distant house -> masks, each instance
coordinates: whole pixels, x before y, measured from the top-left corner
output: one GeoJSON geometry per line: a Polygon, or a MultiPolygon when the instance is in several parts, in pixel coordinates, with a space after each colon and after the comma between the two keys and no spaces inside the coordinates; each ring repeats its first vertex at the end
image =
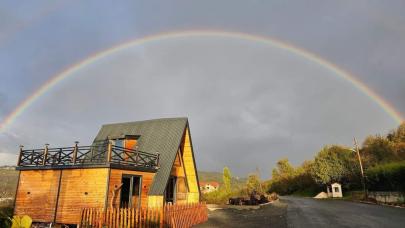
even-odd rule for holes
{"type": "Polygon", "coordinates": [[[218,190],[219,186],[219,183],[214,181],[210,182],[200,182],[200,190],[202,193],[206,193],[218,190]]]}
{"type": "Polygon", "coordinates": [[[14,215],[28,215],[36,222],[64,224],[77,224],[80,219],[81,208],[129,207],[133,208],[162,206],[164,203],[199,202],[200,195],[197,172],[189,126],[188,118],[170,118],[103,125],[94,140],[91,146],[79,146],[77,141],[75,146],[69,147],[52,148],[47,146],[42,149],[25,149],[21,147],[17,169],[20,170],[14,215]]]}

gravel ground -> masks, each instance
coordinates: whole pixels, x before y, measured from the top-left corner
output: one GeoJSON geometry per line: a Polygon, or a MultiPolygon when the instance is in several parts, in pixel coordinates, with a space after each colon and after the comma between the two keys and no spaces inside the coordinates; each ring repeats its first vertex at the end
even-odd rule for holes
{"type": "Polygon", "coordinates": [[[213,211],[209,211],[209,218],[206,223],[195,226],[199,228],[214,227],[245,227],[287,227],[286,217],[285,219],[287,205],[282,202],[274,202],[274,203],[263,206],[259,209],[242,210],[230,209],[220,209],[213,211]]]}

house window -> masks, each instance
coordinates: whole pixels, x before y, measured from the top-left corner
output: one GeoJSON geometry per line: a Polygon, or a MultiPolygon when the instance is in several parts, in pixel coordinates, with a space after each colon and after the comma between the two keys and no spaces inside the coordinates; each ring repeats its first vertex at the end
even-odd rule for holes
{"type": "Polygon", "coordinates": [[[120,207],[129,208],[138,208],[140,207],[141,191],[141,178],[140,176],[128,175],[123,175],[122,178],[121,196],[120,201],[120,207]]]}
{"type": "MultiPolygon", "coordinates": [[[[112,140],[112,144],[117,147],[123,148],[131,150],[137,150],[138,140],[140,136],[128,135],[126,135],[121,138],[117,138],[112,140]]],[[[128,160],[131,155],[127,153],[131,151],[125,151],[122,149],[117,149],[116,153],[113,153],[112,158],[115,159],[119,159],[123,158],[126,162],[128,160]],[[124,155],[119,156],[117,153],[124,153],[124,155]]]]}
{"type": "Polygon", "coordinates": [[[139,136],[126,135],[125,137],[113,139],[113,145],[120,147],[122,147],[128,149],[134,150],[137,148],[139,136]]]}

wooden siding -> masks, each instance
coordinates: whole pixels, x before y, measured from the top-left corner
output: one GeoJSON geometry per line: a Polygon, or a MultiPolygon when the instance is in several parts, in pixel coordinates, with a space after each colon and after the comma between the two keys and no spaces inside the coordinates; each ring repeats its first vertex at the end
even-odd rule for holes
{"type": "Polygon", "coordinates": [[[28,171],[21,171],[18,189],[16,196],[15,209],[15,215],[29,215],[34,221],[41,222],[53,222],[54,217],[59,180],[61,170],[30,170],[28,171]]]}
{"type": "Polygon", "coordinates": [[[164,198],[163,196],[159,195],[149,195],[148,198],[148,207],[161,207],[163,206],[164,198]]]}
{"type": "Polygon", "coordinates": [[[191,143],[190,135],[188,127],[187,126],[185,133],[185,135],[184,140],[182,144],[183,158],[185,172],[187,177],[186,178],[188,183],[189,193],[188,198],[188,202],[199,202],[199,190],[196,172],[196,167],[194,163],[194,161],[191,143]]]}
{"type": "Polygon", "coordinates": [[[171,171],[171,176],[181,177],[185,177],[184,168],[183,162],[181,158],[180,160],[180,151],[178,151],[176,157],[174,164],[171,171]]]}
{"type": "MultiPolygon", "coordinates": [[[[124,174],[131,175],[137,175],[142,176],[142,180],[141,188],[142,186],[141,197],[141,207],[147,207],[148,205],[148,193],[149,189],[154,177],[155,173],[154,173],[135,171],[124,170],[112,169],[111,171],[109,184],[108,201],[108,206],[112,205],[111,204],[111,201],[113,197],[113,191],[115,186],[119,186],[121,185],[122,177],[124,174]]],[[[114,207],[118,207],[119,206],[120,198],[120,193],[118,193],[113,203],[114,207]]]]}
{"type": "Polygon", "coordinates": [[[107,188],[108,168],[95,168],[93,169],[67,169],[63,170],[62,175],[58,204],[56,220],[57,223],[77,224],[80,220],[81,209],[86,207],[89,208],[101,208],[105,206],[105,200],[107,188]]]}

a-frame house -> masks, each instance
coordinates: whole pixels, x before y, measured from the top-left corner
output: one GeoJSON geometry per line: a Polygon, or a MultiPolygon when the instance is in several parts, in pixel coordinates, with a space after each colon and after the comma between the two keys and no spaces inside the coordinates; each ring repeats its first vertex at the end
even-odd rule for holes
{"type": "Polygon", "coordinates": [[[61,224],[75,224],[79,222],[81,208],[134,207],[156,207],[168,202],[175,203],[200,202],[200,195],[197,172],[189,125],[187,118],[167,118],[151,120],[103,125],[91,146],[80,146],[76,143],[74,147],[55,148],[47,147],[33,150],[21,148],[17,167],[20,171],[15,204],[15,215],[28,215],[36,222],[49,222],[61,224]]]}

